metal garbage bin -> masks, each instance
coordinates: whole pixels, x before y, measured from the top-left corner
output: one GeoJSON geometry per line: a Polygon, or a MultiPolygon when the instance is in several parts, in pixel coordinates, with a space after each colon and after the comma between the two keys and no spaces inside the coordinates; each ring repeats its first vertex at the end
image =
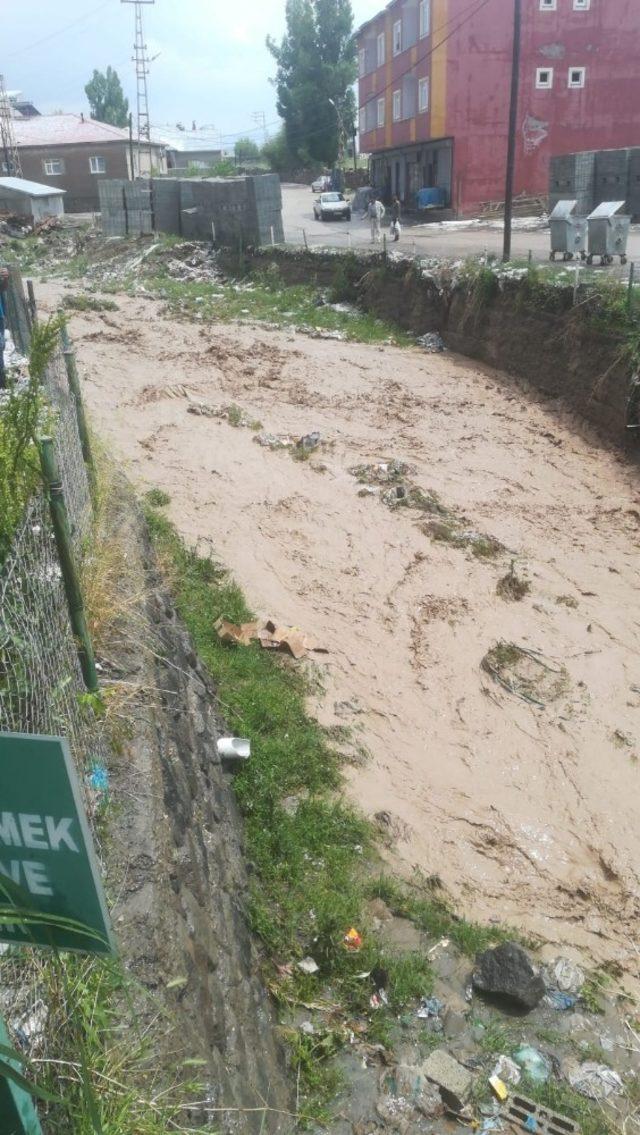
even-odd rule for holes
{"type": "Polygon", "coordinates": [[[587,217],[588,227],[588,250],[587,263],[591,264],[595,255],[600,256],[600,264],[611,264],[615,255],[620,255],[620,264],[625,264],[627,260],[626,251],[631,218],[627,215],[618,214],[618,210],[624,206],[624,201],[610,202],[603,202],[587,217]]]}
{"type": "Polygon", "coordinates": [[[559,200],[549,217],[551,244],[550,260],[554,261],[557,254],[561,254],[565,262],[573,259],[574,255],[584,256],[586,247],[587,225],[586,218],[573,215],[578,200],[559,200]]]}

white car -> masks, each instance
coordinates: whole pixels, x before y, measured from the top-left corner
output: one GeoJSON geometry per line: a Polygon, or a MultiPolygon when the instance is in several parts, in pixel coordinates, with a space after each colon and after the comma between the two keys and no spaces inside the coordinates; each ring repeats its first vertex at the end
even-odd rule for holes
{"type": "Polygon", "coordinates": [[[323,221],[336,218],[343,218],[347,220],[351,220],[351,205],[341,192],[327,192],[321,194],[314,203],[314,213],[315,219],[323,221]]]}
{"type": "Polygon", "coordinates": [[[331,179],[328,175],[321,175],[311,183],[311,189],[313,193],[321,193],[330,189],[331,179]]]}

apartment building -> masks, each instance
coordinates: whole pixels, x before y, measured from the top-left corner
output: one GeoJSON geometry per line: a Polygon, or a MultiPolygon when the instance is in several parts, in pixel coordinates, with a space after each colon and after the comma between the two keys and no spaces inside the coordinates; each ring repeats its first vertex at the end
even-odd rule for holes
{"type": "MultiPolygon", "coordinates": [[[[417,191],[431,187],[433,200],[459,215],[473,215],[485,203],[503,201],[504,189],[513,32],[513,0],[394,0],[357,32],[359,76],[359,130],[361,151],[372,155],[372,183],[388,197],[396,192],[407,205],[415,204],[417,191]]],[[[640,145],[640,0],[523,0],[515,192],[543,196],[547,194],[550,156],[563,153],[640,145]]]]}

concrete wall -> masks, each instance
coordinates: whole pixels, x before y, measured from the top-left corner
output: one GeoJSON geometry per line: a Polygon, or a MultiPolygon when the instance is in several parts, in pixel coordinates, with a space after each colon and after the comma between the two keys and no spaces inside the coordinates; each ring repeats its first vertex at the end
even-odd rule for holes
{"type": "Polygon", "coordinates": [[[211,240],[214,234],[217,244],[230,247],[267,244],[284,241],[280,180],[275,174],[223,179],[154,179],[128,183],[121,181],[104,182],[99,189],[104,232],[108,235],[124,235],[156,231],[182,235],[189,239],[211,240]]]}

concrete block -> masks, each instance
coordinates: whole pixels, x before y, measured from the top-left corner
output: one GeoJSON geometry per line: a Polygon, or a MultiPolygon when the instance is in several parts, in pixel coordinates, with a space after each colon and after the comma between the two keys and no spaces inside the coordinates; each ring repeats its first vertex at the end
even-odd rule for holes
{"type": "Polygon", "coordinates": [[[463,1108],[470,1098],[473,1086],[473,1078],[470,1072],[447,1052],[443,1049],[437,1049],[427,1058],[421,1069],[424,1076],[436,1084],[440,1090],[443,1101],[448,1108],[455,1113],[459,1113],[463,1108]]]}
{"type": "Polygon", "coordinates": [[[580,1135],[581,1127],[573,1120],[556,1113],[523,1096],[513,1094],[507,1108],[507,1115],[516,1130],[525,1132],[534,1130],[539,1135],[580,1135]]]}

